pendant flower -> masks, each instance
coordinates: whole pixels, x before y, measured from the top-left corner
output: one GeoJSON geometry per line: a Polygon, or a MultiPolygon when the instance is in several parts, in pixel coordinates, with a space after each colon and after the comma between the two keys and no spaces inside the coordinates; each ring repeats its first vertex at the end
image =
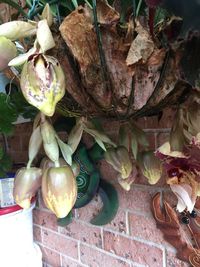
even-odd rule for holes
{"type": "Polygon", "coordinates": [[[47,116],[51,116],[54,114],[56,105],[59,100],[64,96],[65,92],[65,77],[62,69],[58,61],[53,57],[41,54],[37,54],[30,56],[28,61],[24,64],[21,76],[20,85],[24,96],[29,103],[37,108],[41,111],[47,116]]]}

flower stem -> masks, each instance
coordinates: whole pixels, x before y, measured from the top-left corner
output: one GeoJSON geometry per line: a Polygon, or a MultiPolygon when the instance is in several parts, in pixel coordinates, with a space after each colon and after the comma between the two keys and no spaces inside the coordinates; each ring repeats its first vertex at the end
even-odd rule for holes
{"type": "Polygon", "coordinates": [[[32,160],[29,160],[26,167],[28,169],[30,169],[32,162],[32,160]]]}

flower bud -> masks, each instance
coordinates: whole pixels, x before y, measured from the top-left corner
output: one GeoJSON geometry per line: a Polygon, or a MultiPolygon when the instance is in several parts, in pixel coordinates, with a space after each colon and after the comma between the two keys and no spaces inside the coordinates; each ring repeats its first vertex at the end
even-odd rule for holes
{"type": "Polygon", "coordinates": [[[16,55],[17,54],[17,50],[13,42],[6,38],[7,37],[0,36],[0,71],[4,70],[8,65],[9,61],[13,59],[16,55]]]}
{"type": "Polygon", "coordinates": [[[161,178],[162,172],[162,165],[160,160],[154,155],[154,151],[143,151],[145,152],[140,152],[138,156],[138,162],[141,170],[143,174],[148,180],[149,184],[156,184],[159,180],[161,178]]]}
{"type": "Polygon", "coordinates": [[[77,197],[77,187],[76,180],[72,171],[70,167],[68,166],[64,166],[60,167],[54,167],[47,169],[44,173],[42,177],[42,193],[43,199],[46,205],[58,218],[62,218],[66,217],[74,205],[77,197]]]}
{"type": "Polygon", "coordinates": [[[24,96],[29,103],[37,108],[41,111],[47,116],[51,116],[54,114],[56,105],[59,100],[64,96],[65,92],[65,77],[62,69],[58,61],[53,57],[40,54],[36,54],[31,57],[24,65],[22,71],[20,84],[24,96]]]}
{"type": "Polygon", "coordinates": [[[33,167],[31,168],[21,168],[17,173],[14,180],[14,186],[13,195],[16,203],[20,206],[25,209],[29,208],[31,204],[31,200],[33,196],[34,196],[41,185],[41,178],[42,172],[40,168],[37,168],[33,167]]]}
{"type": "Polygon", "coordinates": [[[120,173],[121,173],[121,176],[123,179],[128,178],[132,170],[132,165],[130,157],[128,151],[125,147],[121,146],[120,146],[116,148],[109,148],[105,153],[105,160],[110,164],[111,164],[114,169],[120,173]]]}

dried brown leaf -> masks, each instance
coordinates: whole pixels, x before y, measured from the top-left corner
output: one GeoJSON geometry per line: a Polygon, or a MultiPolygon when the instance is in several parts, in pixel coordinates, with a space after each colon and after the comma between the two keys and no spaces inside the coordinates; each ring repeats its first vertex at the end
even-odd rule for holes
{"type": "Polygon", "coordinates": [[[142,60],[142,63],[146,63],[146,62],[154,51],[155,47],[154,43],[148,31],[141,26],[138,21],[137,25],[136,30],[138,34],[134,40],[133,41],[129,50],[126,62],[128,66],[132,65],[142,60]]]}

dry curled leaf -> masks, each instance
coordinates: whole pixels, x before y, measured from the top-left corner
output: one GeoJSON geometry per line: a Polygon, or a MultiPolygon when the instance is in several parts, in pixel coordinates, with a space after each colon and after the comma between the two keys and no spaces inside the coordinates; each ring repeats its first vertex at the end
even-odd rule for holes
{"type": "Polygon", "coordinates": [[[129,50],[128,55],[126,60],[127,66],[132,65],[142,60],[142,63],[146,63],[146,62],[154,51],[155,47],[154,43],[148,31],[145,29],[137,21],[137,25],[136,29],[137,33],[138,33],[136,37],[133,41],[129,50]]]}

